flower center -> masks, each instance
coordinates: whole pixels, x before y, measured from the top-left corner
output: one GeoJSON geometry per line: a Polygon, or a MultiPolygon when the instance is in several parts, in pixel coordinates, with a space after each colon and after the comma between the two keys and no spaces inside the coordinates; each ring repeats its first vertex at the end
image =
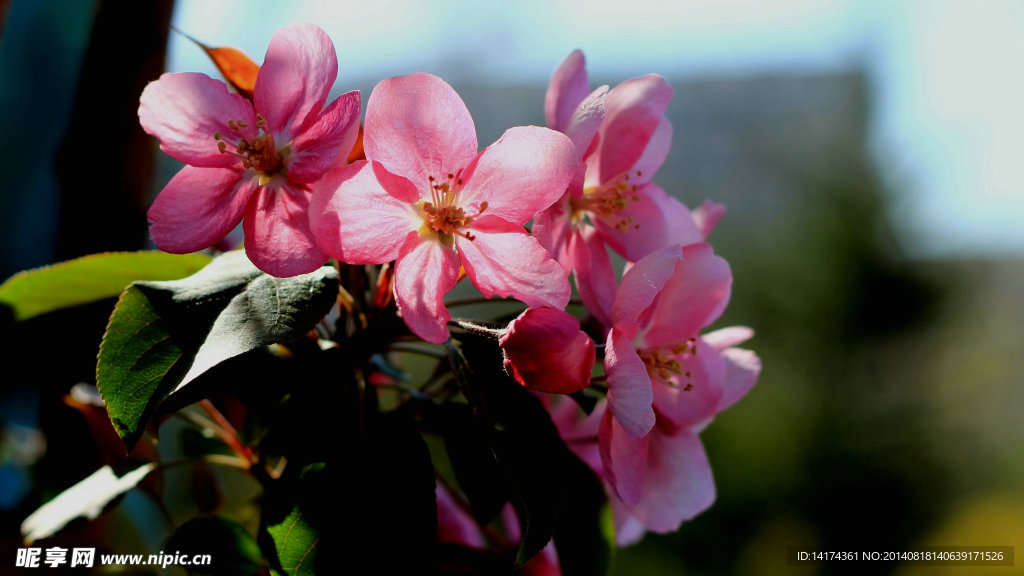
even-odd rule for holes
{"type": "Polygon", "coordinates": [[[669,348],[653,348],[639,349],[637,353],[646,366],[649,374],[665,383],[675,387],[683,385],[683,391],[690,391],[693,387],[692,383],[688,382],[692,375],[690,371],[684,370],[683,362],[697,355],[696,338],[690,338],[669,348]],[[681,380],[686,379],[685,385],[681,380]]]}
{"type": "MultiPolygon", "coordinates": [[[[583,221],[588,212],[606,217],[612,217],[618,212],[622,212],[630,203],[640,200],[637,190],[639,186],[629,183],[630,173],[625,173],[599,186],[593,186],[585,188],[581,197],[577,198],[570,197],[570,207],[572,215],[572,223],[577,224],[583,221]]],[[[634,217],[621,218],[615,223],[615,227],[623,233],[630,228],[639,228],[639,225],[634,223],[634,217]]],[[[642,175],[641,170],[634,173],[638,178],[642,175]]]]}
{"type": "MultiPolygon", "coordinates": [[[[219,132],[214,134],[220,153],[232,155],[240,159],[244,168],[254,170],[261,173],[260,180],[261,185],[265,184],[270,178],[282,168],[283,162],[281,154],[276,150],[273,134],[266,129],[267,125],[265,119],[257,113],[256,118],[257,135],[252,140],[239,136],[237,142],[230,142],[219,132]]],[[[228,119],[228,126],[231,130],[236,132],[240,129],[250,127],[247,123],[241,120],[228,119]]]]}
{"type": "Polygon", "coordinates": [[[446,244],[453,245],[455,235],[464,237],[471,241],[476,238],[468,231],[464,231],[487,207],[487,201],[481,203],[475,215],[467,215],[464,209],[456,204],[458,194],[463,185],[461,168],[456,174],[449,173],[444,181],[440,181],[430,174],[428,178],[431,191],[431,201],[419,200],[419,206],[423,213],[424,225],[420,232],[428,233],[432,231],[437,232],[446,244]]]}

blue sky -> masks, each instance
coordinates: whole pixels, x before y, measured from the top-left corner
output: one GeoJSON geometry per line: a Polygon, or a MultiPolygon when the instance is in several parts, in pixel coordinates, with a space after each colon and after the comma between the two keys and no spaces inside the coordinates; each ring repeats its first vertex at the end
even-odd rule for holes
{"type": "MultiPolygon", "coordinates": [[[[279,26],[298,21],[312,21],[330,33],[339,55],[341,83],[346,78],[381,78],[418,71],[439,72],[455,83],[462,77],[494,82],[546,81],[554,68],[574,48],[584,49],[592,77],[623,79],[650,72],[676,77],[866,68],[876,88],[872,131],[875,156],[900,195],[892,201],[893,218],[909,253],[924,257],[1024,254],[1024,160],[1024,146],[1018,144],[1024,134],[1024,3],[1007,0],[976,2],[949,0],[695,0],[610,2],[605,0],[431,1],[329,1],[178,0],[175,26],[209,44],[236,46],[259,60],[271,35],[279,26]]],[[[172,38],[168,70],[214,72],[199,50],[179,37],[172,38]]]]}

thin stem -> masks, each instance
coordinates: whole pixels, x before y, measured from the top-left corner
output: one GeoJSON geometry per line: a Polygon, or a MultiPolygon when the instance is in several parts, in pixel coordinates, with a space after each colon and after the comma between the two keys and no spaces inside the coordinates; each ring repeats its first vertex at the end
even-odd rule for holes
{"type": "Polygon", "coordinates": [[[194,457],[169,460],[157,463],[156,469],[164,469],[177,466],[202,462],[210,464],[225,466],[247,471],[251,469],[251,463],[248,461],[235,456],[216,454],[208,454],[197,458],[194,457]]]}
{"type": "Polygon", "coordinates": [[[207,430],[237,453],[234,444],[237,440],[232,438],[230,434],[221,428],[213,421],[198,414],[183,410],[184,411],[175,412],[174,415],[203,430],[207,430]]]}
{"type": "Polygon", "coordinates": [[[250,448],[242,444],[236,430],[217,408],[209,400],[205,399],[197,403],[211,418],[216,425],[224,432],[222,438],[234,452],[247,461],[250,461],[252,457],[252,452],[250,448]]]}
{"type": "Polygon", "coordinates": [[[472,333],[493,338],[498,338],[505,333],[504,325],[500,328],[487,326],[477,323],[457,319],[449,322],[449,325],[455,326],[472,333]]]}

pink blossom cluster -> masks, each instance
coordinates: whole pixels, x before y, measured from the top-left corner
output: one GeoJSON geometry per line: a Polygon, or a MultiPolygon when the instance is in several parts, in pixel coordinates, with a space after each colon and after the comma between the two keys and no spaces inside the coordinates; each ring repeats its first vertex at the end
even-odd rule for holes
{"type": "Polygon", "coordinates": [[[279,30],[271,40],[251,102],[203,74],[166,74],[143,91],[139,121],[169,155],[187,164],[165,187],[149,211],[151,238],[162,251],[186,253],[211,247],[242,222],[247,255],[261,270],[279,277],[312,272],[331,258],[354,265],[394,263],[393,293],[398,312],[411,332],[431,344],[448,340],[451,317],[443,298],[464,277],[486,297],[515,298],[530,307],[500,333],[507,371],[524,386],[543,395],[556,426],[575,452],[604,480],[613,506],[619,544],[633,542],[646,531],[668,532],[707,508],[715,498],[714,479],[698,433],[720,412],[741,398],[755,384],[761,365],[755,353],[734,347],[753,335],[749,329],[736,327],[701,333],[719,317],[728,303],[732,279],[729,266],[705,241],[725,209],[708,201],[692,212],[652,181],[670,149],[673,127],[664,114],[674,92],[663,77],[649,75],[590,90],[582,52],[573,52],[554,74],[544,105],[548,127],[517,126],[480,151],[472,117],[458,94],[439,77],[421,73],[384,80],[375,87],[366,104],[363,143],[366,159],[347,164],[359,127],[361,101],[357,91],[326,102],[338,71],[333,43],[314,25],[295,25],[279,30]],[[565,396],[590,386],[595,372],[608,393],[589,416],[565,396]],[[574,287],[597,329],[585,333],[576,318],[564,312],[574,287]],[[624,273],[615,271],[609,249],[627,261],[624,273]]]}

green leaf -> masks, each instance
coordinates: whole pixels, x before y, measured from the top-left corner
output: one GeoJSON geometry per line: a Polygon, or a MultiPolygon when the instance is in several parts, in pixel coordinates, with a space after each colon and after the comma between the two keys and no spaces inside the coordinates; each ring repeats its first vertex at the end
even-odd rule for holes
{"type": "Polygon", "coordinates": [[[150,472],[157,466],[153,463],[148,463],[120,477],[115,476],[110,466],[105,466],[65,491],[41,507],[24,520],[21,526],[21,531],[27,544],[53,535],[74,519],[83,516],[91,520],[96,518],[111,501],[133,488],[150,472]]]}
{"type": "Polygon", "coordinates": [[[162,317],[175,319],[174,334],[185,340],[201,342],[187,372],[172,393],[180,390],[205,372],[224,361],[264,346],[296,339],[311,330],[336,301],[338,291],[337,272],[333,267],[323,267],[311,273],[287,278],[278,278],[263,273],[250,263],[242,252],[232,252],[221,256],[205,269],[185,279],[166,282],[140,282],[135,284],[155,305],[162,317]],[[202,322],[211,310],[217,313],[211,324],[203,327],[202,322]]]}
{"type": "MultiPolygon", "coordinates": [[[[266,552],[276,573],[291,576],[316,576],[316,556],[323,545],[322,539],[329,526],[324,523],[336,522],[337,518],[331,517],[323,508],[324,501],[334,495],[335,486],[328,478],[328,471],[319,465],[307,467],[299,478],[283,479],[268,488],[263,509],[262,530],[263,541],[271,548],[266,552]]],[[[337,550],[328,549],[333,555],[337,550]]]]}
{"type": "Polygon", "coordinates": [[[190,520],[178,528],[168,541],[164,549],[192,558],[198,555],[210,555],[210,565],[193,565],[189,567],[190,573],[223,576],[254,575],[260,573],[265,564],[260,548],[253,537],[239,524],[226,518],[215,516],[202,516],[190,520]]]}
{"type": "Polygon", "coordinates": [[[482,527],[492,521],[512,497],[510,485],[505,471],[495,457],[488,434],[481,433],[480,424],[468,405],[455,403],[446,403],[433,406],[429,412],[430,421],[440,432],[457,481],[468,500],[475,519],[482,527]]]}
{"type": "Polygon", "coordinates": [[[182,350],[172,338],[166,322],[158,315],[145,295],[136,286],[130,286],[117,302],[101,344],[97,366],[97,384],[114,428],[125,444],[128,451],[132,450],[143,432],[145,425],[159,400],[157,392],[164,379],[182,356],[182,350]]]}
{"type": "Polygon", "coordinates": [[[337,300],[337,272],[328,266],[307,274],[289,278],[277,278],[265,274],[252,265],[242,252],[231,252],[219,257],[197,273],[181,280],[136,282],[124,293],[115,308],[101,346],[97,368],[97,383],[115,428],[130,449],[142,434],[145,424],[165,395],[173,396],[212,368],[228,360],[265,346],[297,339],[312,329],[337,300]]]}
{"type": "Polygon", "coordinates": [[[317,549],[319,542],[318,530],[304,516],[304,511],[297,506],[279,523],[267,528],[275,544],[275,548],[284,573],[290,576],[316,576],[315,566],[317,549]]]}
{"type": "Polygon", "coordinates": [[[193,274],[210,262],[210,258],[200,254],[177,255],[151,251],[137,252],[115,252],[89,255],[69,261],[18,273],[0,285],[0,303],[9,305],[14,311],[16,320],[23,320],[42,314],[68,307],[80,305],[118,296],[131,282],[139,280],[173,280],[193,274]]]}

